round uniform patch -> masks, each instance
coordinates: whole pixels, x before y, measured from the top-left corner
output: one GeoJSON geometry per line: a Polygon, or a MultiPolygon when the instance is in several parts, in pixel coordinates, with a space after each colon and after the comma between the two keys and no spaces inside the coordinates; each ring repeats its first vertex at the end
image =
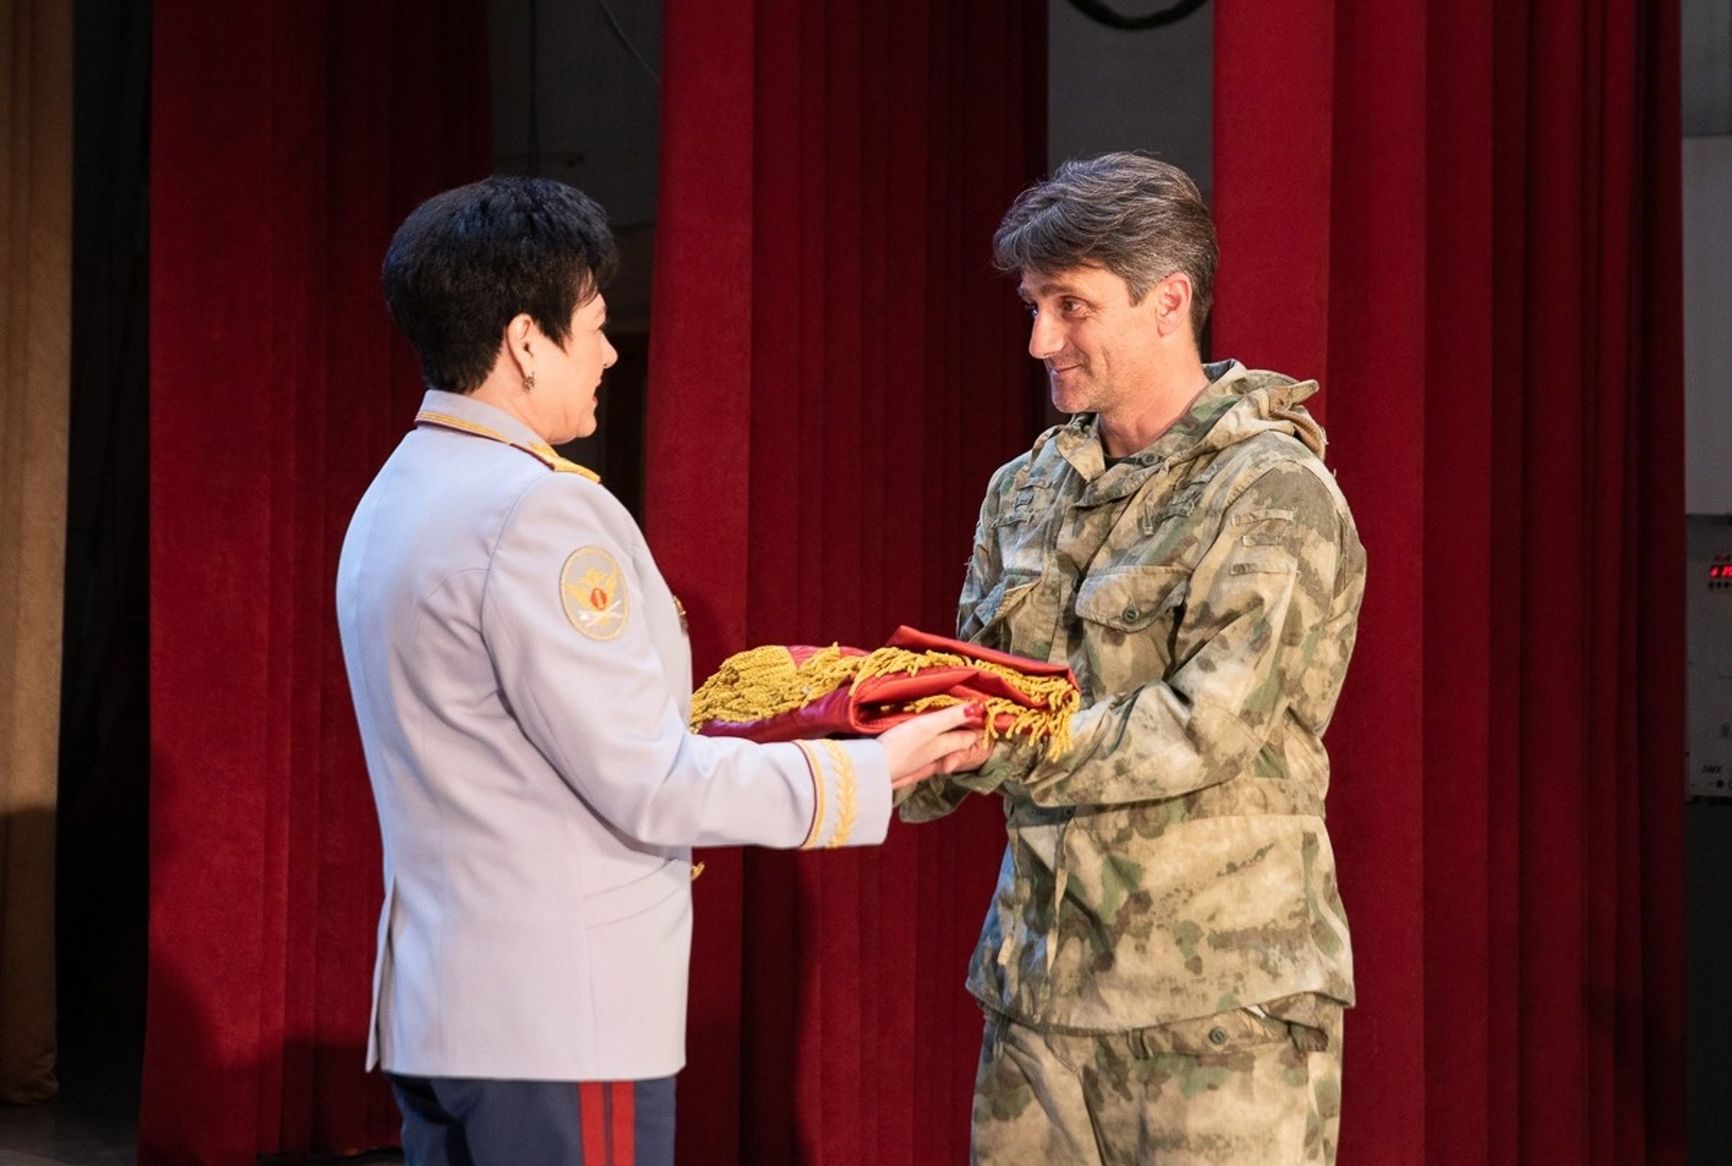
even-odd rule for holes
{"type": "Polygon", "coordinates": [[[576,550],[565,560],[560,577],[560,591],[563,610],[573,627],[587,637],[598,640],[610,640],[618,636],[625,626],[629,612],[629,599],[622,571],[613,556],[599,547],[590,546],[576,550]]]}

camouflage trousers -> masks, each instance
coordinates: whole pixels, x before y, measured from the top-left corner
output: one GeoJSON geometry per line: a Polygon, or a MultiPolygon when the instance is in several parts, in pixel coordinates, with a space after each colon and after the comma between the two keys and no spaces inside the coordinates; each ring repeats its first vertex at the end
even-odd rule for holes
{"type": "Polygon", "coordinates": [[[1341,1011],[1331,1006],[1324,1015],[1325,1029],[1290,1023],[1248,1008],[1169,1025],[1111,1034],[1075,1035],[1044,1033],[989,1012],[976,1084],[973,1114],[973,1162],[981,1166],[1223,1166],[1330,1166],[1334,1163],[1340,1116],[1341,1011]]]}

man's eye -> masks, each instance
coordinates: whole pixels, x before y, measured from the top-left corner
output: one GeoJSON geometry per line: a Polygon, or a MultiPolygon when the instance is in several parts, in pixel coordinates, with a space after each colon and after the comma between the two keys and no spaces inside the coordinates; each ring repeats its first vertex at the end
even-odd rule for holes
{"type": "Polygon", "coordinates": [[[1068,314],[1074,314],[1083,310],[1085,305],[1081,301],[1073,299],[1066,299],[1061,301],[1061,309],[1068,314]]]}

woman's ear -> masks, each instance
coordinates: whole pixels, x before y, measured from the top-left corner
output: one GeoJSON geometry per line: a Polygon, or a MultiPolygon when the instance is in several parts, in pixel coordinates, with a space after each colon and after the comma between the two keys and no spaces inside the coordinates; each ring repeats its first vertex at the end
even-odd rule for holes
{"type": "Polygon", "coordinates": [[[545,339],[529,314],[520,312],[505,325],[503,341],[505,352],[514,365],[520,378],[528,378],[533,376],[535,365],[535,344],[545,339]]]}

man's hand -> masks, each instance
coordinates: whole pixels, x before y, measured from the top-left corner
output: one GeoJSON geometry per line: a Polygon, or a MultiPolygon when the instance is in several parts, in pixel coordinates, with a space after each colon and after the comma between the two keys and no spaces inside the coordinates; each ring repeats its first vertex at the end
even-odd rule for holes
{"type": "Polygon", "coordinates": [[[934,775],[962,772],[980,766],[991,753],[991,746],[985,742],[983,729],[978,726],[984,713],[979,705],[954,706],[915,717],[885,732],[878,737],[888,756],[893,789],[899,789],[934,775]]]}

